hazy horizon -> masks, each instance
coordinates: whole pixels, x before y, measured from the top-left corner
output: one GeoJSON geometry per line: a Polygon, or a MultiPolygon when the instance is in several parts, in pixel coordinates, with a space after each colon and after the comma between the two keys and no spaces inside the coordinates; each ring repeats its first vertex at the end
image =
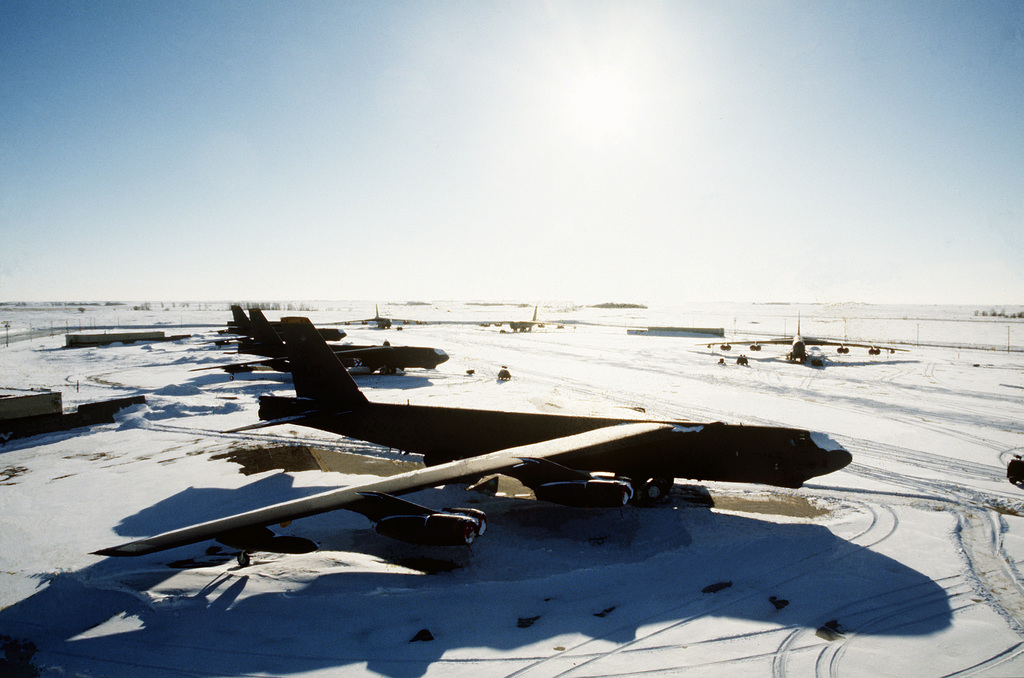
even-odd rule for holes
{"type": "Polygon", "coordinates": [[[69,3],[15,0],[0,4],[0,217],[0,300],[153,299],[565,299],[648,303],[802,300],[806,303],[1011,304],[1024,300],[1024,8],[1020,2],[857,3],[583,2],[468,3],[270,2],[69,3]]]}

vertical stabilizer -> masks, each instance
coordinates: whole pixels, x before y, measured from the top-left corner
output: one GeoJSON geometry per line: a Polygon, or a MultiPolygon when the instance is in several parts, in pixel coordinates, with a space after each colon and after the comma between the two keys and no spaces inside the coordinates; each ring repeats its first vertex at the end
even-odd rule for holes
{"type": "Polygon", "coordinates": [[[273,328],[261,310],[254,308],[249,311],[251,317],[252,327],[252,336],[256,341],[269,346],[284,347],[284,342],[278,334],[273,328]]]}
{"type": "Polygon", "coordinates": [[[282,322],[281,328],[287,348],[289,361],[297,396],[315,400],[324,408],[344,409],[366,404],[367,400],[345,368],[312,324],[307,318],[290,318],[282,322]]]}
{"type": "Polygon", "coordinates": [[[252,333],[252,325],[249,319],[245,314],[244,310],[238,305],[232,305],[231,307],[234,323],[237,327],[238,333],[242,334],[251,335],[252,333]]]}

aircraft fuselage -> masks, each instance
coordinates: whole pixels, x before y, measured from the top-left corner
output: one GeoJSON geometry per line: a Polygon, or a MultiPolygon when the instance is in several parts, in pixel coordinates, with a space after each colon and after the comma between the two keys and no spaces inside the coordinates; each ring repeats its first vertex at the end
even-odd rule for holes
{"type": "MultiPolygon", "coordinates": [[[[723,423],[659,422],[673,425],[672,430],[638,441],[634,448],[611,455],[591,454],[564,462],[582,471],[609,472],[632,478],[668,477],[710,481],[747,482],[797,488],[810,478],[836,471],[852,459],[847,451],[819,448],[808,431],[790,428],[728,425],[723,423]]],[[[344,413],[316,415],[302,421],[303,425],[421,455],[427,465],[434,465],[625,423],[633,423],[637,420],[374,403],[366,403],[344,413]]],[[[300,413],[309,401],[267,395],[260,400],[260,418],[268,420],[300,413]]]]}
{"type": "Polygon", "coordinates": [[[803,339],[800,335],[796,335],[791,346],[791,350],[788,356],[789,361],[803,363],[807,361],[807,354],[806,345],[803,339]]]}

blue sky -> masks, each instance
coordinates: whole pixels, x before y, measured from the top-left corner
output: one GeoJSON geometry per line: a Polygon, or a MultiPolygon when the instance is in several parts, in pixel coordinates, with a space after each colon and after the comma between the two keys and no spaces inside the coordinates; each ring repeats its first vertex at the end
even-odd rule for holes
{"type": "Polygon", "coordinates": [[[719,300],[911,303],[1020,303],[1024,296],[1024,5],[1019,2],[338,2],[5,2],[0,16],[0,300],[469,299],[678,302],[719,300]]]}

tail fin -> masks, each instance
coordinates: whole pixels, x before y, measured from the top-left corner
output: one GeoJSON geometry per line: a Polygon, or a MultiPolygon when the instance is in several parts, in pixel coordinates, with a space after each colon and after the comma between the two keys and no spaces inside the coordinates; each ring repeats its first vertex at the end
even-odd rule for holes
{"type": "Polygon", "coordinates": [[[245,314],[244,310],[238,305],[232,305],[231,307],[234,323],[237,327],[239,333],[242,334],[251,335],[253,330],[252,325],[249,319],[245,314]]]}
{"type": "Polygon", "coordinates": [[[297,396],[314,400],[327,408],[347,408],[367,404],[367,400],[345,368],[312,324],[307,318],[293,318],[281,325],[285,341],[297,396]]]}
{"type": "Polygon", "coordinates": [[[258,342],[273,346],[284,347],[284,342],[273,328],[261,310],[255,308],[249,310],[251,318],[253,338],[258,342]]]}
{"type": "Polygon", "coordinates": [[[532,320],[533,322],[537,322],[537,319],[539,306],[535,306],[535,308],[532,320]]]}

